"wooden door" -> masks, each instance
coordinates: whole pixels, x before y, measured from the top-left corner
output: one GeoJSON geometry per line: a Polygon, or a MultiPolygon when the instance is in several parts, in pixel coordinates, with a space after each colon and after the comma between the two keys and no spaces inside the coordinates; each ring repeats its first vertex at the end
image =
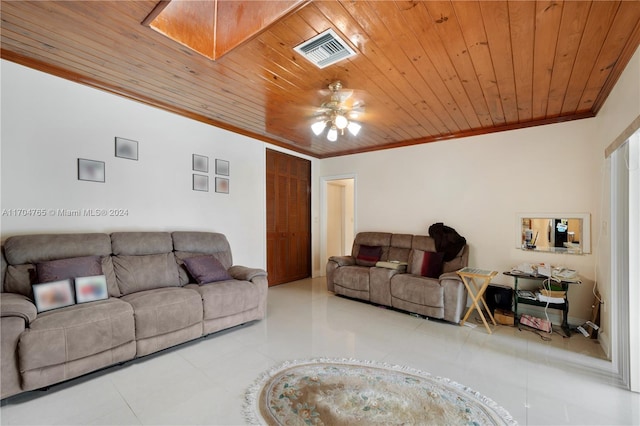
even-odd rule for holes
{"type": "Polygon", "coordinates": [[[311,213],[310,192],[311,166],[310,161],[275,151],[267,150],[266,157],[267,249],[267,268],[269,285],[271,286],[309,277],[311,273],[311,227],[310,217],[311,213]]]}

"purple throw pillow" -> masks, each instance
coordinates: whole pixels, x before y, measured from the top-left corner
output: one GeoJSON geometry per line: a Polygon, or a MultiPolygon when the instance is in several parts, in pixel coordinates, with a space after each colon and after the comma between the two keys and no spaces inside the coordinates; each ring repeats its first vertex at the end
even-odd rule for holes
{"type": "Polygon", "coordinates": [[[376,246],[360,245],[359,251],[356,260],[356,264],[363,266],[374,266],[380,259],[382,255],[382,247],[376,246]]]}
{"type": "Polygon", "coordinates": [[[443,264],[444,252],[433,252],[425,251],[424,253],[422,265],[421,270],[421,275],[427,277],[434,278],[438,278],[442,272],[443,264]]]}
{"type": "Polygon", "coordinates": [[[83,257],[69,258],[43,262],[36,264],[37,280],[39,283],[43,283],[56,281],[79,277],[103,275],[101,257],[99,256],[87,256],[83,257]]]}
{"type": "Polygon", "coordinates": [[[184,259],[184,263],[188,271],[195,280],[200,284],[234,279],[229,274],[226,269],[214,256],[208,255],[204,255],[202,256],[197,256],[184,259]]]}

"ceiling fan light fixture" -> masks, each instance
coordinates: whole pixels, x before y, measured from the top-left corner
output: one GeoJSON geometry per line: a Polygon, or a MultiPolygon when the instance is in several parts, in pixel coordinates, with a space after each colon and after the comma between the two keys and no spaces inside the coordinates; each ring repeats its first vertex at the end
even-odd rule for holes
{"type": "Polygon", "coordinates": [[[333,122],[336,128],[341,130],[347,127],[349,123],[348,119],[343,115],[339,114],[337,114],[334,118],[333,122]]]}
{"type": "Polygon", "coordinates": [[[338,134],[335,126],[332,126],[328,132],[327,135],[327,139],[332,142],[335,142],[337,139],[338,134]]]}
{"type": "Polygon", "coordinates": [[[353,122],[349,122],[347,128],[349,131],[353,136],[357,136],[362,126],[360,124],[353,122]]]}
{"type": "Polygon", "coordinates": [[[313,132],[316,136],[320,135],[324,129],[326,125],[327,124],[323,121],[319,121],[314,123],[311,125],[311,128],[313,132]]]}

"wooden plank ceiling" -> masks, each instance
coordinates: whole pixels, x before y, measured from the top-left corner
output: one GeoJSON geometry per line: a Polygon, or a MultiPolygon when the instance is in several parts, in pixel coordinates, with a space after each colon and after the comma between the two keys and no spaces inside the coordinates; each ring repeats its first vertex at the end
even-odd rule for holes
{"type": "MultiPolygon", "coordinates": [[[[113,1],[1,1],[1,54],[2,58],[168,110],[210,124],[320,158],[427,142],[595,116],[640,43],[640,1],[318,1],[304,2],[215,61],[205,57],[141,24],[156,6],[157,0],[113,1]],[[326,85],[339,79],[354,95],[366,107],[359,119],[363,128],[355,138],[346,132],[330,143],[324,135],[316,136],[309,130],[318,107],[326,100],[326,85]],[[334,29],[358,54],[324,69],[317,68],[293,50],[295,46],[329,28],[334,29]]],[[[237,11],[260,7],[259,2],[249,1],[237,11]]]]}

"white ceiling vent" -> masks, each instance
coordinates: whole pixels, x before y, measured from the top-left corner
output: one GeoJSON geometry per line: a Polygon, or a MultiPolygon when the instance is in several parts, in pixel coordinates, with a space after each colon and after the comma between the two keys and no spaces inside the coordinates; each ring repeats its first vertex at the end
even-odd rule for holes
{"type": "Polygon", "coordinates": [[[293,49],[320,68],[324,68],[339,61],[347,58],[356,55],[355,51],[331,29],[328,30],[297,46],[293,49]]]}

